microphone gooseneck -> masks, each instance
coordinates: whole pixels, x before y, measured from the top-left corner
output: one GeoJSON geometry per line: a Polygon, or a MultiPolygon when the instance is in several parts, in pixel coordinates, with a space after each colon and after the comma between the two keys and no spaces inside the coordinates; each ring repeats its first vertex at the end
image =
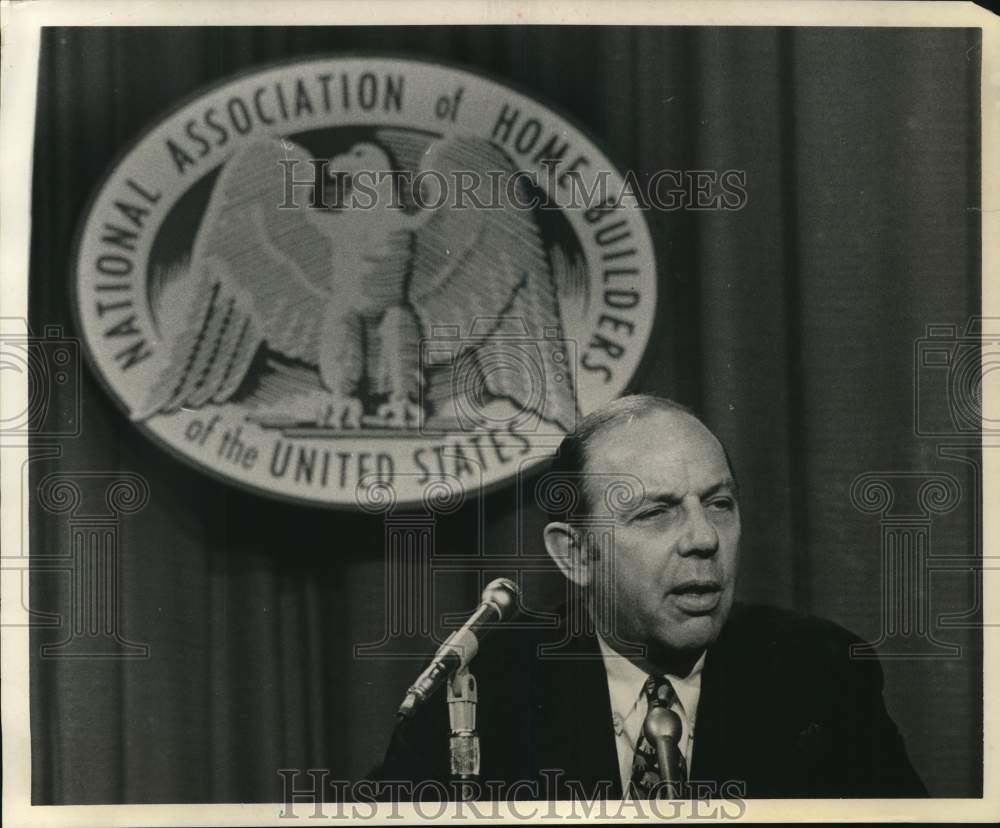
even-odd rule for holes
{"type": "Polygon", "coordinates": [[[468,665],[478,652],[479,642],[497,623],[507,620],[515,613],[518,602],[518,586],[508,578],[497,578],[489,583],[483,591],[480,605],[461,628],[452,633],[439,649],[428,666],[408,689],[405,697],[397,712],[397,718],[410,718],[419,706],[434,694],[454,672],[468,665]]]}

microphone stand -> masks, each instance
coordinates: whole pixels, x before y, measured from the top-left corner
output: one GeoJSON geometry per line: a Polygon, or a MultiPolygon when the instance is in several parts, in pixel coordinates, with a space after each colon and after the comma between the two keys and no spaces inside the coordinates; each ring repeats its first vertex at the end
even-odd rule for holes
{"type": "Polygon", "coordinates": [[[456,671],[449,680],[447,692],[450,726],[450,764],[452,780],[455,784],[461,801],[473,801],[477,798],[480,769],[480,747],[476,724],[476,713],[478,698],[476,679],[466,666],[456,671]]]}

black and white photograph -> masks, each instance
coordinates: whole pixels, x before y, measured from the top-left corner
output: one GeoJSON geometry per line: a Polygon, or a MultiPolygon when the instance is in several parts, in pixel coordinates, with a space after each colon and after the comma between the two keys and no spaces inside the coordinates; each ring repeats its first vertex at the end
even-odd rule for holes
{"type": "Polygon", "coordinates": [[[1000,443],[997,270],[997,17],[972,3],[110,3],[4,3],[2,10],[0,417],[4,822],[9,825],[282,825],[294,822],[633,820],[998,820],[990,663],[996,665],[1000,560],[990,467],[1000,443]]]}

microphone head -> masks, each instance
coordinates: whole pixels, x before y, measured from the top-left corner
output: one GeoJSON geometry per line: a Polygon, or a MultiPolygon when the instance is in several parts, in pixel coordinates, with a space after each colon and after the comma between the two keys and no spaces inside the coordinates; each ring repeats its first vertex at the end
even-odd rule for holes
{"type": "Polygon", "coordinates": [[[650,709],[645,718],[643,727],[646,738],[651,744],[655,744],[658,738],[664,738],[678,744],[682,733],[682,724],[680,718],[676,712],[664,706],[655,706],[650,709]]]}
{"type": "Polygon", "coordinates": [[[491,605],[497,613],[499,621],[507,620],[513,615],[517,608],[519,592],[517,584],[508,578],[497,578],[490,582],[485,588],[482,594],[482,602],[491,605]]]}

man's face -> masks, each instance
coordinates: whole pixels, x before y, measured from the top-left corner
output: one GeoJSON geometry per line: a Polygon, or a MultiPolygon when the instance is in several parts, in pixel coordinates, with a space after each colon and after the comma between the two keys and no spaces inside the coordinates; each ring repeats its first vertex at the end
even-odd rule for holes
{"type": "Polygon", "coordinates": [[[637,477],[644,488],[644,495],[612,515],[594,483],[588,488],[594,515],[615,519],[615,540],[610,562],[594,561],[593,604],[600,629],[610,631],[618,642],[646,645],[653,661],[658,653],[692,652],[705,648],[716,639],[732,605],[738,565],[738,551],[741,525],[735,485],[721,444],[701,423],[683,412],[658,411],[614,427],[594,440],[588,452],[587,469],[596,473],[637,477]],[[615,626],[610,628],[601,614],[611,615],[615,626]]]}

